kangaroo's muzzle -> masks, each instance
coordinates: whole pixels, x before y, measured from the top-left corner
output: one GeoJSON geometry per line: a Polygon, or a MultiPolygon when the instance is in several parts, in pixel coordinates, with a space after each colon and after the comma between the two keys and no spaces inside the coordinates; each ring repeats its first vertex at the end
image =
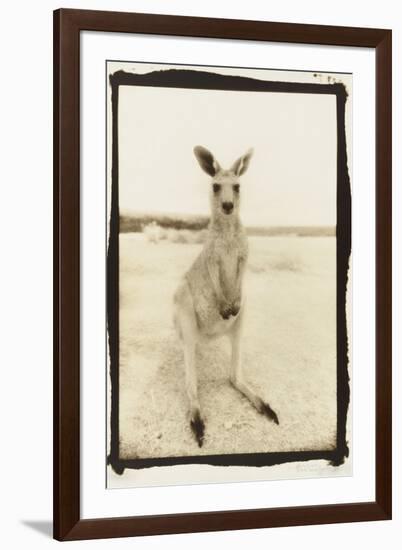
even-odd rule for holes
{"type": "Polygon", "coordinates": [[[225,213],[226,214],[230,214],[233,210],[233,202],[223,202],[222,204],[222,208],[225,213]]]}

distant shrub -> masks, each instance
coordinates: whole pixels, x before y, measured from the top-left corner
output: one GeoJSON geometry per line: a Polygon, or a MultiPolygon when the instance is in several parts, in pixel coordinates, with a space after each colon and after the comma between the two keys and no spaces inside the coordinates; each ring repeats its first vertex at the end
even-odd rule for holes
{"type": "Polygon", "coordinates": [[[175,242],[178,243],[185,244],[189,242],[188,237],[188,236],[185,231],[187,230],[178,230],[176,233],[176,238],[175,242]]]}
{"type": "Polygon", "coordinates": [[[203,229],[199,231],[195,231],[193,236],[194,238],[194,243],[201,244],[202,244],[206,241],[207,233],[208,235],[208,231],[207,229],[203,229]]]}
{"type": "Polygon", "coordinates": [[[296,259],[283,257],[273,262],[271,267],[274,269],[281,271],[286,271],[297,272],[301,270],[301,266],[299,261],[296,259]]]}
{"type": "Polygon", "coordinates": [[[248,267],[249,271],[258,274],[267,273],[275,271],[280,271],[296,273],[303,270],[303,264],[298,257],[295,257],[283,255],[277,255],[273,256],[269,256],[264,258],[254,258],[254,260],[249,262],[248,267]]]}
{"type": "Polygon", "coordinates": [[[149,242],[158,243],[158,241],[162,239],[163,229],[154,221],[144,226],[143,226],[142,230],[146,237],[149,242]]]}
{"type": "Polygon", "coordinates": [[[169,228],[166,232],[166,239],[173,243],[188,244],[196,244],[203,243],[205,239],[206,230],[200,231],[182,229],[178,230],[169,228]]]}

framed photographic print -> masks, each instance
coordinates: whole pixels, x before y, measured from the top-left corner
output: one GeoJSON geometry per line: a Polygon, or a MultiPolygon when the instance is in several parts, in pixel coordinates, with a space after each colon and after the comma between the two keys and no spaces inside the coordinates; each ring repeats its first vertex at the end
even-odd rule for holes
{"type": "Polygon", "coordinates": [[[54,174],[55,314],[54,337],[54,537],[62,540],[389,519],[391,511],[391,31],[385,30],[61,9],[54,13],[54,174]]]}

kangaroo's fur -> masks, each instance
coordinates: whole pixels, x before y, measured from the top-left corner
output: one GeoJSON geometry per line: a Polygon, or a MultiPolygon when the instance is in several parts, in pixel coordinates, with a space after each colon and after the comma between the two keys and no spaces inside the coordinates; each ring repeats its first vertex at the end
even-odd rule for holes
{"type": "Polygon", "coordinates": [[[251,401],[258,411],[266,415],[275,422],[279,423],[277,415],[245,382],[241,366],[240,353],[240,343],[245,305],[245,299],[242,285],[248,254],[248,247],[246,234],[239,217],[240,195],[239,177],[247,170],[252,154],[252,149],[237,160],[229,170],[223,170],[210,152],[201,146],[196,146],[193,151],[202,169],[212,177],[211,193],[211,217],[207,239],[201,252],[183,278],[174,296],[174,316],[176,329],[183,344],[186,373],[186,387],[190,408],[190,425],[199,446],[203,445],[205,426],[202,417],[198,398],[195,354],[197,342],[203,339],[227,335],[232,343],[232,351],[230,379],[233,385],[251,401]]]}

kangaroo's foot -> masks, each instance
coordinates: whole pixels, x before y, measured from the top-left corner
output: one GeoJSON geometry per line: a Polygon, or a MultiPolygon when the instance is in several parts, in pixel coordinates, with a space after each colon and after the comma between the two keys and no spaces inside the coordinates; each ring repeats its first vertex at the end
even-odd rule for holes
{"type": "Polygon", "coordinates": [[[276,423],[278,426],[279,424],[279,420],[277,415],[275,411],[271,408],[269,404],[265,402],[260,398],[258,398],[259,400],[257,403],[257,407],[256,407],[259,412],[264,415],[269,419],[276,423]]]}
{"type": "Polygon", "coordinates": [[[248,398],[252,405],[256,408],[259,413],[264,415],[270,420],[279,425],[279,420],[277,415],[275,411],[271,408],[269,404],[265,402],[241,379],[235,377],[231,377],[231,382],[235,388],[241,392],[244,396],[248,398]]]}
{"type": "Polygon", "coordinates": [[[201,417],[199,410],[196,410],[193,414],[191,419],[190,422],[191,429],[199,447],[202,447],[203,442],[204,438],[205,426],[204,422],[201,417]]]}

